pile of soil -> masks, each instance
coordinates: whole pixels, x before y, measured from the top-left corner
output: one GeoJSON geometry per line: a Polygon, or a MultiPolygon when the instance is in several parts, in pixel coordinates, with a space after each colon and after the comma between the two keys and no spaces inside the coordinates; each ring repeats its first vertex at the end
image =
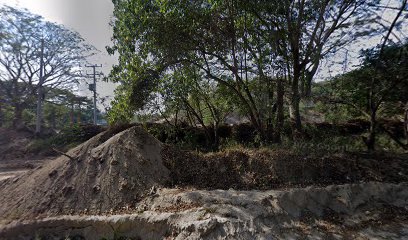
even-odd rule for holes
{"type": "Polygon", "coordinates": [[[63,214],[86,213],[100,214],[118,209],[130,207],[139,201],[141,197],[153,187],[169,181],[169,171],[163,166],[161,156],[162,144],[156,139],[139,127],[133,127],[117,134],[113,131],[107,131],[100,134],[71,150],[64,155],[18,177],[5,180],[0,183],[0,215],[3,221],[63,214]]]}

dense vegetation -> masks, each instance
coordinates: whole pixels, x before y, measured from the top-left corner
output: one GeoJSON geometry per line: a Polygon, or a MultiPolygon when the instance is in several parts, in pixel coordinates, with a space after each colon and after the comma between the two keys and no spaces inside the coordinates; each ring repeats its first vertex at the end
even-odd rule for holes
{"type": "MultiPolygon", "coordinates": [[[[350,1],[346,0],[326,1],[293,1],[199,0],[189,1],[114,0],[113,44],[107,51],[119,54],[119,64],[114,67],[110,75],[112,81],[120,83],[109,116],[111,124],[152,119],[160,119],[166,124],[165,135],[173,134],[175,142],[191,141],[188,128],[200,129],[207,147],[217,149],[220,145],[222,126],[232,118],[239,118],[235,122],[247,121],[250,134],[247,142],[263,144],[305,139],[309,141],[328,141],[334,138],[331,132],[326,135],[323,128],[313,131],[321,121],[336,123],[356,119],[367,124],[362,129],[368,133],[363,137],[366,148],[374,150],[379,133],[390,142],[395,141],[400,149],[408,147],[403,134],[396,134],[384,124],[380,124],[380,119],[405,120],[405,136],[407,136],[407,46],[402,37],[399,42],[392,41],[400,29],[406,13],[407,1],[399,1],[399,7],[393,10],[392,21],[385,26],[378,17],[384,9],[379,1],[350,1]],[[315,78],[323,60],[336,55],[338,49],[349,47],[353,41],[379,36],[384,35],[378,45],[361,52],[362,60],[359,66],[352,71],[335,77],[324,82],[315,83],[315,78]]],[[[353,137],[352,143],[359,144],[362,138],[353,137]]],[[[398,133],[404,132],[400,123],[398,133]]]]}
{"type": "MultiPolygon", "coordinates": [[[[294,1],[200,0],[113,0],[114,9],[112,45],[106,48],[110,54],[117,54],[119,60],[107,79],[120,84],[108,116],[110,124],[141,123],[161,141],[182,146],[188,149],[215,150],[241,144],[255,147],[278,144],[298,148],[335,149],[374,150],[376,146],[383,149],[406,150],[408,145],[408,47],[404,25],[408,5],[406,0],[396,1],[398,7],[388,8],[379,0],[294,1]],[[323,62],[338,60],[340,49],[356,48],[353,42],[377,39],[369,48],[360,51],[360,61],[348,71],[338,71],[332,76],[322,75],[326,67],[323,62]],[[381,18],[386,8],[392,14],[385,20],[381,18]]],[[[28,127],[39,135],[46,134],[48,129],[76,132],[77,124],[90,122],[92,113],[91,100],[77,95],[77,84],[83,77],[79,65],[96,52],[78,34],[27,11],[3,6],[0,12],[0,44],[0,125],[19,129],[28,127]]]]}

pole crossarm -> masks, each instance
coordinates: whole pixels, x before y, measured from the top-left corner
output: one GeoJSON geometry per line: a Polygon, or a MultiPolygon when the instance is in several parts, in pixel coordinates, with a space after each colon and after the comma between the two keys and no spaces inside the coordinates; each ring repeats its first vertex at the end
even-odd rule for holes
{"type": "Polygon", "coordinates": [[[93,81],[92,88],[89,89],[93,92],[93,111],[93,124],[96,125],[97,123],[97,97],[96,78],[103,75],[102,73],[96,71],[97,68],[102,68],[102,64],[98,65],[96,64],[92,64],[94,65],[85,65],[85,67],[90,68],[92,69],[92,73],[86,73],[87,76],[91,76],[93,77],[93,81]]]}

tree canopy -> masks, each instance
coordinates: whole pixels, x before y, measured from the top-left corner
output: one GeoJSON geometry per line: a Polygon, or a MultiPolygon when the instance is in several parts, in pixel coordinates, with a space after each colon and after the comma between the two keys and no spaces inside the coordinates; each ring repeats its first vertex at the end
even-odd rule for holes
{"type": "MultiPolygon", "coordinates": [[[[307,104],[311,96],[312,84],[323,59],[359,38],[385,33],[384,27],[378,24],[377,6],[379,0],[365,1],[350,1],[346,0],[326,1],[251,1],[241,0],[237,1],[199,0],[190,1],[114,0],[113,45],[107,48],[108,52],[119,56],[119,64],[114,67],[109,78],[120,83],[110,116],[111,122],[119,121],[129,121],[137,110],[145,110],[154,103],[159,106],[154,109],[168,117],[181,113],[193,126],[197,123],[205,128],[213,127],[227,115],[236,112],[247,117],[263,141],[280,141],[280,135],[285,121],[291,124],[293,135],[302,135],[302,120],[301,116],[302,100],[307,104]]],[[[400,22],[401,10],[386,33],[384,43],[387,43],[393,30],[400,22]]],[[[368,73],[364,77],[371,79],[368,73]]]]}
{"type": "MultiPolygon", "coordinates": [[[[81,77],[79,65],[85,62],[87,57],[93,54],[95,49],[84,41],[79,34],[67,29],[61,25],[45,21],[42,17],[33,14],[28,11],[6,6],[3,6],[0,10],[0,27],[1,31],[0,42],[0,85],[4,90],[4,103],[9,104],[14,110],[14,126],[21,124],[21,112],[37,98],[37,107],[41,106],[46,95],[50,90],[59,88],[72,89],[81,77]]],[[[42,108],[40,107],[36,114],[40,124],[42,117],[42,108]]]]}

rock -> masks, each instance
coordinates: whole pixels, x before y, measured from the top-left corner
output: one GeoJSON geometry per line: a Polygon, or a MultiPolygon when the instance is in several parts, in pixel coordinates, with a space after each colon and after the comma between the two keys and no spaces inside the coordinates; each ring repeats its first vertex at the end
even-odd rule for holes
{"type": "Polygon", "coordinates": [[[393,203],[403,201],[407,207],[407,199],[396,199],[390,202],[384,202],[385,194],[408,191],[407,184],[365,183],[322,188],[291,189],[278,191],[252,191],[220,190],[215,191],[168,189],[156,189],[156,196],[144,198],[135,208],[144,210],[128,214],[104,216],[65,216],[55,217],[21,223],[15,222],[0,228],[0,239],[22,239],[34,236],[48,238],[52,236],[57,237],[78,236],[88,239],[114,238],[159,239],[169,238],[174,239],[340,239],[356,238],[382,239],[386,236],[396,239],[406,239],[408,235],[408,223],[405,218],[396,216],[386,221],[382,214],[396,207],[393,203]],[[338,196],[343,196],[346,203],[342,211],[327,213],[309,211],[306,219],[301,217],[305,209],[328,209],[338,196]],[[374,188],[378,190],[358,195],[354,195],[354,190],[365,191],[374,188]],[[353,208],[353,204],[356,200],[367,203],[353,208]],[[324,196],[328,198],[324,201],[316,201],[316,196],[324,196]],[[188,204],[192,207],[179,209],[178,206],[188,204]],[[270,199],[275,204],[267,204],[266,199],[270,199]],[[378,225],[373,225],[378,221],[382,222],[378,225]],[[310,201],[315,202],[311,208],[310,201]],[[368,224],[368,219],[372,225],[368,224]]]}

